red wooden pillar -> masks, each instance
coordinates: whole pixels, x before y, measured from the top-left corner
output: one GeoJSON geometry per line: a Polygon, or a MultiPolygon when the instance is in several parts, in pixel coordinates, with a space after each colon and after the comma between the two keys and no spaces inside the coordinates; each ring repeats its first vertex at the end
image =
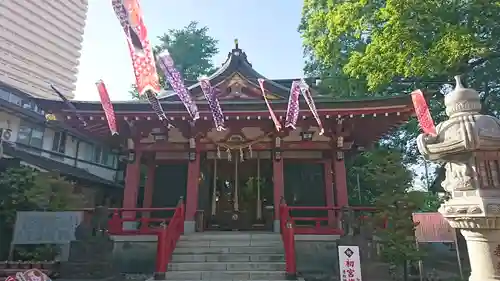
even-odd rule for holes
{"type": "MultiPolygon", "coordinates": [[[[137,203],[138,195],[140,180],[140,171],[141,163],[142,151],[138,150],[140,151],[135,151],[133,162],[127,164],[125,179],[125,183],[122,208],[137,208],[137,203]]],[[[124,212],[123,217],[126,218],[135,218],[136,212],[124,212]]]]}
{"type": "Polygon", "coordinates": [[[190,159],[188,166],[187,191],[185,220],[184,231],[186,233],[190,233],[195,231],[195,217],[198,206],[198,193],[200,170],[200,155],[199,150],[195,152],[195,159],[190,159]]]}
{"type": "Polygon", "coordinates": [[[347,186],[346,171],[344,158],[344,154],[342,151],[338,151],[334,153],[333,166],[335,180],[336,200],[337,206],[341,207],[348,206],[348,193],[347,186]]]}
{"type": "MultiPolygon", "coordinates": [[[[325,202],[327,207],[334,207],[335,205],[335,199],[333,183],[333,179],[332,164],[328,161],[324,163],[324,170],[325,192],[325,202]]],[[[328,225],[330,226],[334,226],[335,224],[336,212],[333,210],[329,210],[328,213],[328,225]]]]}
{"type": "MultiPolygon", "coordinates": [[[[156,165],[157,164],[153,161],[148,162],[148,163],[146,179],[144,190],[143,201],[142,207],[145,208],[151,208],[152,206],[154,187],[155,177],[156,165]]],[[[151,213],[147,212],[143,214],[146,216],[144,217],[149,217],[151,213]]]]}
{"type": "Polygon", "coordinates": [[[275,213],[274,224],[274,232],[280,232],[279,212],[279,208],[282,196],[284,198],[284,172],[283,170],[284,164],[282,159],[273,159],[273,186],[274,208],[275,213]]]}

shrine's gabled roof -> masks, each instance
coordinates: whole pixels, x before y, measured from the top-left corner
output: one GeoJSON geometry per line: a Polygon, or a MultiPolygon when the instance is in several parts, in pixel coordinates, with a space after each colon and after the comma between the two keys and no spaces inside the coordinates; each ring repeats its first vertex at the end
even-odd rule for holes
{"type": "MultiPolygon", "coordinates": [[[[219,99],[224,99],[225,95],[229,99],[241,98],[246,99],[253,97],[258,100],[261,96],[258,79],[264,79],[266,92],[268,92],[271,99],[288,99],[292,79],[280,79],[278,80],[268,79],[253,68],[252,64],[248,60],[246,53],[240,48],[236,39],[235,41],[235,47],[229,52],[226,60],[219,69],[210,75],[208,78],[212,86],[216,87],[223,92],[219,94],[219,99]]],[[[199,99],[203,99],[199,81],[184,81],[191,95],[199,99]]],[[[173,92],[158,98],[162,100],[179,100],[173,92]]]]}

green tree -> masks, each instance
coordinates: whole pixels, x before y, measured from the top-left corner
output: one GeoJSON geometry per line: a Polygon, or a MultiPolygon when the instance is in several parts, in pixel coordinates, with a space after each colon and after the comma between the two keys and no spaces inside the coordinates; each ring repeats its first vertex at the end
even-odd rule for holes
{"type": "MultiPolygon", "coordinates": [[[[198,22],[193,21],[188,25],[181,29],[171,29],[166,33],[158,37],[161,43],[153,48],[153,52],[155,55],[164,50],[168,49],[175,63],[177,69],[185,80],[196,81],[200,76],[209,74],[215,71],[215,67],[212,61],[213,58],[219,51],[217,47],[218,40],[210,36],[208,27],[199,27],[198,22]]],[[[163,88],[168,88],[163,74],[159,68],[157,68],[161,84],[163,88]]],[[[133,99],[139,98],[135,85],[132,85],[130,92],[133,99]]]]}
{"type": "MultiPolygon", "coordinates": [[[[450,89],[442,86],[456,74],[466,74],[468,86],[473,87],[482,93],[484,112],[499,115],[500,101],[500,77],[494,74],[500,70],[499,60],[500,28],[496,23],[500,18],[498,1],[444,1],[432,0],[412,1],[408,0],[394,1],[367,1],[363,0],[345,1],[305,0],[299,30],[304,40],[304,46],[308,57],[307,72],[314,75],[320,73],[324,81],[322,89],[343,97],[388,96],[393,94],[408,93],[415,89],[420,88],[433,95],[429,105],[434,119],[437,123],[443,119],[443,93],[450,89]]],[[[419,131],[417,121],[413,119],[387,138],[388,143],[405,151],[404,162],[416,164],[419,160],[414,140],[419,131]]]]}
{"type": "Polygon", "coordinates": [[[347,61],[342,70],[350,76],[366,78],[370,89],[376,89],[380,86],[384,86],[396,77],[448,77],[452,74],[461,74],[474,70],[479,67],[487,67],[487,63],[496,60],[499,56],[499,43],[500,27],[497,23],[500,16],[500,6],[498,1],[449,1],[429,0],[415,1],[411,0],[391,1],[384,0],[368,1],[362,0],[344,1],[305,0],[301,30],[304,40],[304,44],[314,52],[316,58],[326,65],[331,65],[340,57],[347,61]]]}
{"type": "Polygon", "coordinates": [[[10,242],[17,211],[48,210],[46,211],[66,210],[71,207],[74,208],[83,207],[85,202],[83,197],[73,192],[73,184],[55,173],[49,172],[40,172],[27,167],[21,167],[19,168],[11,168],[0,174],[0,222],[0,247],[1,251],[0,255],[5,255],[9,247],[10,242]]]}
{"type": "MultiPolygon", "coordinates": [[[[431,0],[371,1],[359,0],[347,1],[305,0],[299,31],[303,38],[307,57],[306,72],[310,75],[319,76],[323,79],[319,91],[325,93],[334,93],[337,98],[363,98],[367,96],[390,96],[396,94],[407,93],[419,88],[432,95],[429,106],[434,119],[439,122],[444,118],[443,95],[449,88],[446,84],[455,74],[467,74],[467,84],[481,92],[486,112],[494,113],[499,104],[500,82],[494,73],[498,72],[498,35],[500,28],[497,24],[499,5],[495,1],[487,3],[483,1],[443,1],[431,0]]],[[[440,201],[428,194],[408,192],[410,185],[403,177],[385,185],[388,180],[385,175],[383,163],[392,159],[386,155],[374,153],[358,155],[353,161],[353,170],[357,169],[369,175],[363,185],[369,190],[362,193],[365,197],[370,196],[381,211],[380,217],[389,219],[390,228],[377,231],[384,245],[384,257],[391,263],[402,265],[417,259],[420,255],[412,238],[414,229],[412,218],[413,211],[435,210],[440,201]],[[384,186],[383,191],[371,186],[384,186]]],[[[415,143],[415,138],[419,131],[417,120],[413,119],[399,129],[383,138],[378,145],[403,152],[402,159],[405,167],[410,167],[421,162],[415,143]]],[[[350,186],[354,186],[350,175],[350,186]]]]}
{"type": "Polygon", "coordinates": [[[406,188],[410,188],[413,175],[401,162],[402,155],[400,151],[382,146],[379,146],[371,150],[363,152],[356,156],[348,160],[346,164],[348,173],[347,175],[349,191],[349,204],[355,206],[374,206],[378,197],[382,194],[391,189],[391,186],[397,186],[402,185],[406,188]]]}

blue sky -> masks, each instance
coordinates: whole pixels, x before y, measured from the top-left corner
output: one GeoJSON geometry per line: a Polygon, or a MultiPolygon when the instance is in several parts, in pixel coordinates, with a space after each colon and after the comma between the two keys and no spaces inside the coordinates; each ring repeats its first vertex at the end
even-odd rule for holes
{"type": "MultiPolygon", "coordinates": [[[[213,59],[216,65],[223,63],[228,53],[234,46],[234,39],[238,38],[240,47],[247,53],[249,60],[257,71],[269,78],[293,78],[301,76],[303,67],[302,41],[297,30],[301,14],[303,0],[254,0],[250,1],[230,0],[141,0],[141,4],[150,39],[155,45],[158,36],[170,29],[182,28],[194,20],[199,22],[201,26],[209,26],[209,34],[219,40],[219,54],[213,59]]],[[[89,0],[89,8],[79,69],[75,100],[99,100],[95,84],[96,80],[103,79],[107,87],[112,101],[129,99],[128,89],[134,81],[131,62],[128,49],[123,32],[111,6],[111,0],[89,0]]]]}

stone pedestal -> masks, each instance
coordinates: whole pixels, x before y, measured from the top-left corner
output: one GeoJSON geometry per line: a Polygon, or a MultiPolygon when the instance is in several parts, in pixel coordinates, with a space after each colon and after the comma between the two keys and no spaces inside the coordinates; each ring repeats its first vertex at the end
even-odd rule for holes
{"type": "Polygon", "coordinates": [[[112,255],[113,241],[102,239],[91,239],[93,240],[81,241],[75,241],[71,242],[70,253],[69,260],[61,264],[61,278],[68,279],[108,279],[119,275],[119,271],[113,270],[112,255]]]}
{"type": "Polygon", "coordinates": [[[466,239],[469,257],[471,264],[472,273],[469,279],[471,281],[489,281],[500,280],[500,230],[478,229],[470,230],[466,229],[462,229],[461,232],[465,239],[466,239]]]}
{"type": "Polygon", "coordinates": [[[112,261],[113,242],[105,232],[96,230],[81,223],[75,231],[75,236],[77,240],[70,243],[69,257],[67,262],[61,263],[61,278],[66,279],[77,279],[81,280],[90,279],[105,279],[110,280],[121,277],[119,273],[115,268],[112,261]]]}

